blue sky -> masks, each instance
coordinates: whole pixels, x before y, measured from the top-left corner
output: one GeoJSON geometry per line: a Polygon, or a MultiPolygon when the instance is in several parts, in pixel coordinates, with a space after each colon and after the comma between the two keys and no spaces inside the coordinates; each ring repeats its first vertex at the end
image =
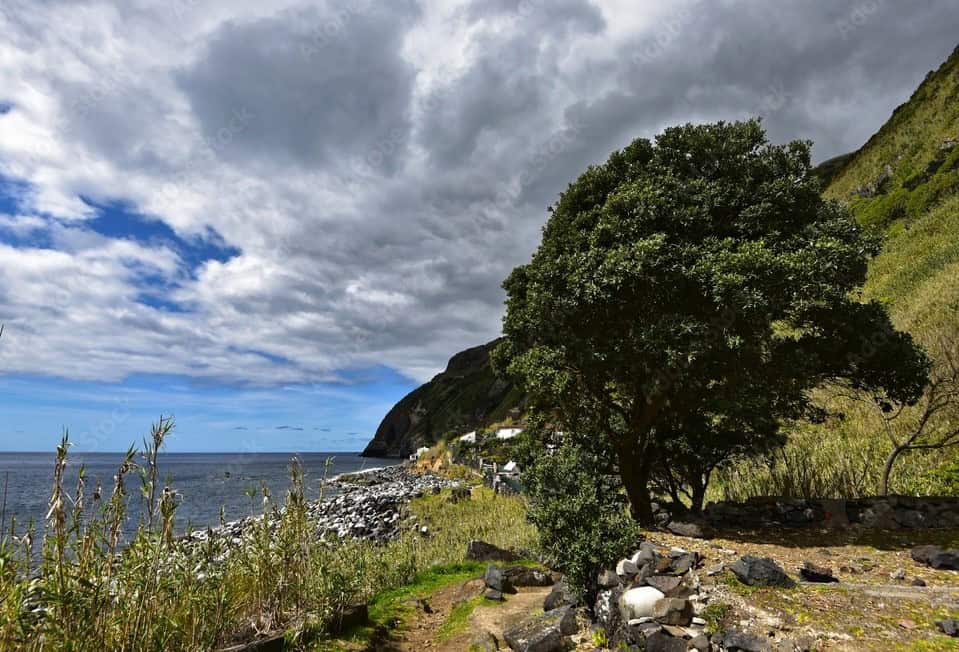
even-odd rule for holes
{"type": "Polygon", "coordinates": [[[451,354],[499,336],[503,309],[502,280],[535,249],[550,205],[570,180],[636,137],[652,137],[670,124],[761,116],[771,140],[812,139],[817,161],[858,148],[955,48],[959,22],[953,0],[932,0],[914,5],[844,0],[637,3],[632,0],[399,0],[395,2],[288,0],[266,3],[5,0],[0,6],[0,408],[0,450],[50,450],[66,427],[81,450],[123,450],[160,415],[174,415],[179,426],[169,450],[332,451],[361,449],[394,401],[444,368],[451,354]]]}
{"type": "Polygon", "coordinates": [[[166,447],[170,452],[361,451],[392,402],[411,388],[412,382],[385,369],[371,369],[345,383],[243,389],[222,384],[199,384],[186,377],[133,376],[120,383],[82,382],[32,376],[0,377],[0,405],[5,419],[0,428],[1,451],[52,451],[66,429],[76,451],[91,452],[119,451],[139,442],[160,415],[173,417],[177,426],[166,447]]]}

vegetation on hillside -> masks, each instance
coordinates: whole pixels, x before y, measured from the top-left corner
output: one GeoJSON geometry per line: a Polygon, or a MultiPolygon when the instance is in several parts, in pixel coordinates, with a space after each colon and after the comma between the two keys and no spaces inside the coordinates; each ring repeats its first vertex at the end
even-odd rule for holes
{"type": "Polygon", "coordinates": [[[896,109],[889,120],[854,156],[842,169],[825,191],[828,197],[848,202],[863,225],[886,228],[898,220],[912,221],[920,217],[937,203],[959,189],[959,47],[938,70],[930,73],[908,101],[896,109]]]}
{"type": "Polygon", "coordinates": [[[489,352],[499,341],[468,349],[453,356],[445,370],[398,402],[384,418],[363,454],[375,457],[405,457],[421,446],[430,446],[447,435],[464,433],[504,419],[516,408],[522,405],[525,397],[523,392],[511,383],[495,375],[489,363],[489,352]]]}
{"type": "Polygon", "coordinates": [[[811,391],[827,382],[867,395],[884,409],[916,402],[927,382],[928,360],[909,335],[894,329],[882,304],[858,299],[869,256],[876,253],[878,242],[863,231],[839,203],[824,201],[811,167],[808,142],[769,145],[759,121],[671,127],[652,142],[640,138],[599,166],[590,168],[564,192],[552,210],[540,246],[529,264],[518,267],[503,284],[508,296],[504,328],[506,340],[495,352],[496,362],[531,393],[536,408],[559,411],[567,439],[600,441],[609,461],[595,472],[618,471],[635,516],[642,524],[652,524],[651,492],[654,475],[668,475],[670,484],[684,486],[699,509],[712,471],[736,455],[760,453],[778,445],[781,423],[822,417],[811,391]]]}

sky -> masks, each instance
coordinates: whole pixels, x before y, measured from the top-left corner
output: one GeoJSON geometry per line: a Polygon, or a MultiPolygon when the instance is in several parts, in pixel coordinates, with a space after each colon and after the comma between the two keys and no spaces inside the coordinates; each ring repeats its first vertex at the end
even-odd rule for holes
{"type": "Polygon", "coordinates": [[[534,251],[550,205],[577,174],[638,137],[651,137],[671,124],[762,116],[771,140],[811,139],[817,162],[858,148],[959,43],[959,16],[953,0],[901,3],[890,0],[677,0],[397,0],[385,1],[219,0],[4,0],[0,7],[0,371],[0,450],[51,450],[65,427],[81,451],[125,451],[161,413],[178,421],[169,451],[359,451],[394,401],[442,369],[451,354],[498,336],[503,310],[502,279],[534,251]]]}

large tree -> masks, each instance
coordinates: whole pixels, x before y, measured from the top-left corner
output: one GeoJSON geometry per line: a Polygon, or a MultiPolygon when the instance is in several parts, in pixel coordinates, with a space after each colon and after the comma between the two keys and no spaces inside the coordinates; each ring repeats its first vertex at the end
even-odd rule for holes
{"type": "Polygon", "coordinates": [[[880,239],[864,232],[840,204],[822,200],[819,181],[811,174],[809,142],[769,145],[759,121],[671,127],[651,141],[639,138],[602,165],[591,167],[552,206],[541,244],[529,264],[517,267],[503,284],[508,294],[504,331],[507,338],[494,355],[498,367],[521,380],[539,406],[557,410],[569,432],[587,433],[607,448],[622,479],[634,516],[644,524],[651,522],[650,478],[657,464],[669,465],[668,456],[709,451],[710,460],[721,459],[724,453],[762,448],[775,439],[782,420],[804,418],[815,412],[809,391],[826,381],[845,383],[882,401],[914,403],[921,394],[928,375],[928,360],[908,334],[894,330],[882,305],[862,302],[857,293],[865,278],[868,259],[878,251],[880,239]]]}

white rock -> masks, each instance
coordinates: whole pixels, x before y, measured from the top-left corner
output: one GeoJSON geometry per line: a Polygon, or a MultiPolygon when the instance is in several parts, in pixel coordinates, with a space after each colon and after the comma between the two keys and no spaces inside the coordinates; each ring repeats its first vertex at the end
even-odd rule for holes
{"type": "Polygon", "coordinates": [[[622,559],[617,563],[616,572],[620,577],[630,577],[635,576],[638,572],[638,566],[629,559],[622,559]]]}
{"type": "Polygon", "coordinates": [[[693,617],[691,621],[693,625],[705,626],[706,624],[706,620],[702,618],[698,617],[693,617]]]}
{"type": "Polygon", "coordinates": [[[628,620],[653,616],[653,608],[658,600],[665,598],[665,595],[660,591],[652,587],[646,586],[629,589],[624,592],[620,600],[620,609],[625,620],[628,620]]]}
{"type": "Polygon", "coordinates": [[[642,617],[638,618],[632,619],[628,621],[628,625],[635,626],[649,622],[653,622],[655,620],[651,617],[642,617]]]}

